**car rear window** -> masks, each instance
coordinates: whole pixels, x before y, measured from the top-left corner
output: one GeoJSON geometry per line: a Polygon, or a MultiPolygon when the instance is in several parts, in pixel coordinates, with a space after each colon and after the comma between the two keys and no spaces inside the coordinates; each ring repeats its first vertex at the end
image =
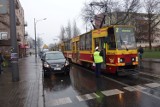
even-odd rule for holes
{"type": "Polygon", "coordinates": [[[46,60],[54,60],[61,59],[65,59],[63,54],[61,53],[50,53],[46,54],[46,60]]]}

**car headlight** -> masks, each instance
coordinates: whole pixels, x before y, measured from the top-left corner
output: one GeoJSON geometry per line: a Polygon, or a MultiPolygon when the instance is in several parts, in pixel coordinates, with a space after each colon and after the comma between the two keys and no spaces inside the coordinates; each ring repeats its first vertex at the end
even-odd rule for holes
{"type": "Polygon", "coordinates": [[[44,67],[49,68],[50,67],[48,63],[44,62],[44,67]]]}
{"type": "Polygon", "coordinates": [[[66,59],[65,64],[65,66],[69,65],[69,63],[66,59]]]}

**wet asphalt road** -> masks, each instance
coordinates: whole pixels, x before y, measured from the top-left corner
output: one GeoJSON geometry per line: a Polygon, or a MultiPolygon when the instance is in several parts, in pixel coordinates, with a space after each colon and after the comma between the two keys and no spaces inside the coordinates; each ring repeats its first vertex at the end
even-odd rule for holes
{"type": "Polygon", "coordinates": [[[159,107],[160,105],[160,79],[158,78],[159,74],[158,69],[158,64],[160,63],[154,63],[150,64],[149,62],[145,63],[144,62],[144,67],[150,67],[149,70],[145,68],[140,70],[140,73],[136,75],[131,76],[119,77],[107,74],[103,75],[99,78],[95,78],[94,72],[92,72],[76,65],[72,65],[70,74],[68,75],[59,74],[57,75],[53,75],[49,78],[45,78],[44,80],[44,84],[45,106],[48,107],[159,107]],[[155,74],[152,76],[146,75],[145,73],[150,73],[155,74]],[[157,77],[154,76],[156,75],[157,77]]]}

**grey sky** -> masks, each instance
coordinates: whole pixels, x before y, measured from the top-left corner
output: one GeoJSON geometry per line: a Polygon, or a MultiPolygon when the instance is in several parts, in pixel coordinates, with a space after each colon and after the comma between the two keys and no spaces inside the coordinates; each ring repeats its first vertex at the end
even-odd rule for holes
{"type": "Polygon", "coordinates": [[[39,19],[47,18],[47,20],[39,21],[37,24],[37,35],[41,37],[46,44],[52,43],[56,42],[52,39],[55,39],[59,34],[61,26],[67,26],[69,19],[72,25],[72,23],[75,18],[78,27],[80,28],[82,33],[84,32],[85,27],[82,20],[81,16],[80,16],[82,8],[84,5],[84,3],[89,1],[91,0],[20,0],[21,4],[24,9],[25,17],[25,21],[26,21],[28,25],[26,29],[26,30],[33,39],[34,37],[34,18],[36,18],[36,20],[41,20],[39,19]]]}

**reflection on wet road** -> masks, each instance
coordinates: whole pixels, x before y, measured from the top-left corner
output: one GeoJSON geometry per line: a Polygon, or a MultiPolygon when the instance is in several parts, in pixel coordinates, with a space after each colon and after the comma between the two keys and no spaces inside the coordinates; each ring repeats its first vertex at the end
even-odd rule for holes
{"type": "Polygon", "coordinates": [[[159,70],[160,63],[158,63],[150,61],[145,61],[147,62],[143,62],[143,65],[144,69],[142,71],[149,73],[154,74],[160,75],[160,68],[159,70]]]}
{"type": "Polygon", "coordinates": [[[94,72],[91,72],[83,68],[73,65],[71,69],[70,75],[62,75],[64,74],[53,75],[49,78],[45,78],[44,81],[44,85],[45,103],[46,107],[154,107],[159,107],[160,103],[160,84],[152,81],[146,80],[140,78],[139,75],[133,76],[124,77],[120,77],[109,75],[104,75],[99,78],[95,78],[94,72]]]}

